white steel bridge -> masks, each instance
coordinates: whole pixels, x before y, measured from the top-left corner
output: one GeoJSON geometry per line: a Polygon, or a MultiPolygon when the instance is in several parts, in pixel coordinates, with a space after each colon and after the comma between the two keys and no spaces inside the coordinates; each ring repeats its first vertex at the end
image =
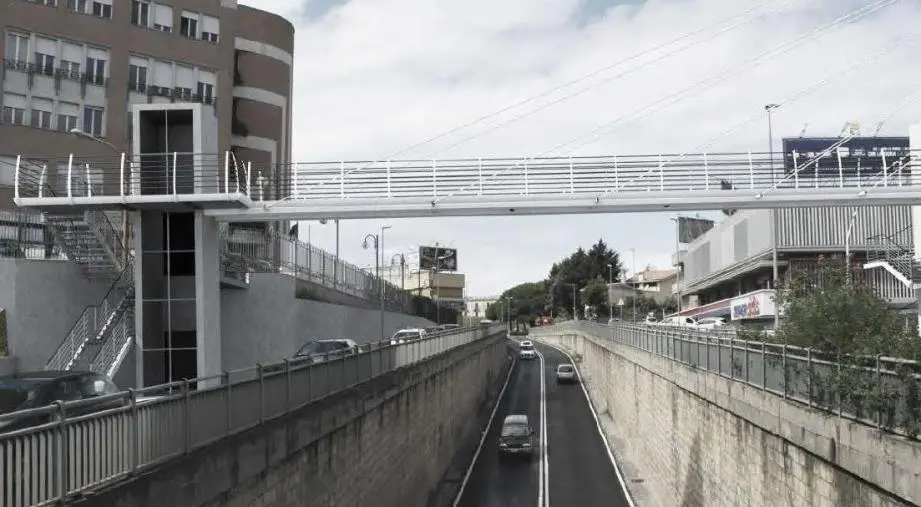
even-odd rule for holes
{"type": "Polygon", "coordinates": [[[443,216],[574,214],[820,206],[900,205],[921,203],[921,177],[912,178],[920,151],[884,158],[882,167],[861,167],[861,158],[843,158],[831,148],[821,156],[804,161],[793,154],[793,165],[785,166],[782,153],[701,153],[674,155],[621,155],[554,158],[355,161],[297,163],[284,166],[262,166],[235,160],[232,154],[162,153],[104,159],[83,160],[73,156],[63,160],[37,161],[18,158],[15,176],[16,204],[48,211],[79,208],[137,209],[168,204],[206,208],[205,213],[227,222],[323,219],[355,219],[443,216]]]}

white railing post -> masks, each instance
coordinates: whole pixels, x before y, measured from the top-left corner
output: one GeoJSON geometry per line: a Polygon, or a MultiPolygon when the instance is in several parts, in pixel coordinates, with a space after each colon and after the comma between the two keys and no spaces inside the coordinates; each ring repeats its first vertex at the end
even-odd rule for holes
{"type": "Polygon", "coordinates": [[[862,180],[861,173],[860,158],[857,158],[856,174],[857,180],[857,187],[860,188],[862,187],[862,180]]]}
{"type": "Polygon", "coordinates": [[[124,198],[125,193],[124,188],[125,190],[125,173],[126,155],[123,151],[120,156],[120,185],[119,196],[124,198]]]}
{"type": "Polygon", "coordinates": [[[344,161],[340,161],[340,199],[345,199],[344,190],[344,179],[345,175],[344,166],[344,161]]]}
{"type": "Polygon", "coordinates": [[[792,154],[793,155],[793,159],[794,165],[793,163],[794,189],[798,189],[799,174],[798,153],[795,149],[792,154]]]}
{"type": "MultiPolygon", "coordinates": [[[[224,167],[225,193],[229,193],[229,176],[230,170],[229,172],[230,162],[230,150],[227,150],[225,153],[224,167]]],[[[233,165],[236,167],[236,164],[233,165]]]]}
{"type": "Polygon", "coordinates": [[[47,180],[47,163],[42,165],[42,170],[39,181],[39,191],[38,193],[39,197],[44,197],[44,187],[47,180]]]}
{"type": "Polygon", "coordinates": [[[662,155],[663,154],[659,154],[659,163],[660,185],[660,191],[664,191],[664,159],[662,155]]]}
{"type": "Polygon", "coordinates": [[[704,169],[705,179],[705,191],[709,191],[709,170],[707,154],[705,151],[703,154],[704,169]]]}
{"type": "Polygon", "coordinates": [[[885,152],[882,152],[881,154],[883,170],[883,186],[886,187],[888,186],[888,169],[886,156],[885,152]]]}
{"type": "Polygon", "coordinates": [[[478,181],[479,187],[478,192],[478,196],[482,195],[483,186],[482,173],[482,158],[478,158],[478,181]]]}
{"type": "Polygon", "coordinates": [[[437,199],[437,179],[436,160],[432,158],[432,178],[433,192],[432,196],[437,199]]]}
{"type": "Polygon", "coordinates": [[[574,195],[574,170],[572,158],[570,155],[569,160],[569,173],[570,189],[570,193],[574,195]]]}
{"type": "Polygon", "coordinates": [[[85,180],[86,194],[88,197],[92,197],[92,187],[90,167],[88,161],[85,165],[85,180]]]}
{"type": "Polygon", "coordinates": [[[298,180],[298,166],[299,164],[295,162],[291,172],[292,172],[292,198],[296,199],[299,197],[298,180]]]}
{"type": "Polygon", "coordinates": [[[754,189],[754,171],[752,154],[751,150],[748,150],[749,174],[750,172],[750,189],[754,189]]]}
{"type": "Polygon", "coordinates": [[[251,185],[252,163],[253,162],[249,161],[246,166],[246,183],[247,197],[252,198],[251,185]]]}
{"type": "MultiPolygon", "coordinates": [[[[20,189],[19,187],[20,183],[20,179],[21,159],[22,159],[21,155],[17,155],[16,160],[16,165],[14,175],[14,196],[17,200],[20,195],[20,189]]],[[[41,197],[41,183],[39,189],[39,197],[41,197]]]]}
{"type": "Polygon", "coordinates": [[[528,160],[525,158],[523,171],[524,181],[524,195],[529,195],[529,181],[528,160]]]}
{"type": "Polygon", "coordinates": [[[67,179],[66,186],[67,194],[68,198],[73,198],[72,191],[72,178],[73,158],[73,154],[70,154],[68,157],[67,179]]]}
{"type": "Polygon", "coordinates": [[[844,188],[843,175],[843,163],[840,148],[836,149],[836,153],[838,165],[839,173],[839,188],[844,188]]]}
{"type": "Polygon", "coordinates": [[[174,196],[178,195],[177,186],[177,171],[178,153],[174,151],[173,153],[172,170],[172,188],[174,196]]]}
{"type": "Polygon", "coordinates": [[[390,198],[392,197],[392,188],[391,161],[388,159],[386,162],[386,173],[387,193],[387,197],[390,198]]]}
{"type": "Polygon", "coordinates": [[[614,192],[617,192],[619,189],[619,173],[618,160],[617,155],[613,156],[614,179],[614,192]]]}

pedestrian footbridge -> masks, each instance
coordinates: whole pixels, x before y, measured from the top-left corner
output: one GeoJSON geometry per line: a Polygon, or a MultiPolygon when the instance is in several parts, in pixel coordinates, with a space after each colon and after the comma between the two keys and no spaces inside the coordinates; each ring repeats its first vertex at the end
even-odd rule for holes
{"type": "Polygon", "coordinates": [[[221,221],[263,221],[336,218],[347,219],[443,216],[518,215],[676,211],[711,209],[916,204],[921,198],[921,186],[912,172],[919,156],[915,151],[883,159],[883,166],[862,166],[860,157],[842,157],[831,149],[809,160],[763,153],[705,153],[547,158],[366,161],[298,163],[287,166],[264,166],[238,161],[231,155],[180,153],[145,154],[106,160],[82,160],[72,156],[65,160],[40,163],[17,159],[15,184],[17,205],[51,211],[77,208],[142,209],[182,203],[207,209],[207,214],[221,221]]]}

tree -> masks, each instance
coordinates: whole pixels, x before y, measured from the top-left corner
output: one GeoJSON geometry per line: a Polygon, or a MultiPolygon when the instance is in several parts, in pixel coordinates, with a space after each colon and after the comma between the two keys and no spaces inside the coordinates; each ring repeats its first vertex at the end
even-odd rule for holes
{"type": "MultiPolygon", "coordinates": [[[[623,273],[623,268],[618,253],[610,249],[600,238],[587,252],[581,247],[565,259],[552,265],[548,278],[549,290],[547,305],[553,308],[554,313],[558,315],[567,315],[571,313],[573,308],[573,292],[587,287],[590,281],[598,279],[603,284],[610,278],[618,281],[623,273]]],[[[576,297],[576,311],[580,305],[578,291],[576,297]]],[[[584,301],[580,304],[592,304],[584,301]]],[[[606,289],[604,297],[606,301],[606,289]]],[[[605,305],[605,315],[607,310],[605,305]]]]}
{"type": "Polygon", "coordinates": [[[818,403],[862,417],[880,420],[884,426],[902,426],[912,435],[917,435],[921,426],[921,398],[917,377],[918,367],[910,363],[890,363],[894,374],[886,374],[892,381],[882,381],[878,372],[880,355],[915,360],[921,359],[921,342],[915,329],[907,324],[903,317],[889,309],[887,304],[863,279],[863,271],[838,258],[828,259],[820,257],[815,269],[795,272],[777,294],[777,306],[783,310],[782,324],[775,337],[782,343],[810,349],[811,362],[805,368],[802,362],[796,363],[784,374],[807,376],[811,379],[809,396],[818,403]],[[822,367],[824,361],[841,366],[822,367]]]}
{"type": "Polygon", "coordinates": [[[490,306],[487,310],[486,315],[489,319],[498,320],[506,298],[508,298],[511,317],[516,320],[529,321],[544,313],[547,290],[547,281],[522,283],[501,293],[500,300],[490,306]]]}

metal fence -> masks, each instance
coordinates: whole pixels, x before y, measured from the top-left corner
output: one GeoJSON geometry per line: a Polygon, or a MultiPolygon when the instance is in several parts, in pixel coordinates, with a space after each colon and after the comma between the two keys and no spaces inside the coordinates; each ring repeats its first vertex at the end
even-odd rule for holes
{"type": "Polygon", "coordinates": [[[65,403],[0,416],[0,429],[13,419],[26,416],[46,417],[49,422],[0,435],[0,505],[7,507],[27,507],[52,504],[77,493],[137,472],[281,416],[327,396],[450,350],[494,335],[503,329],[501,324],[449,331],[433,335],[425,339],[396,344],[386,341],[362,345],[358,354],[317,362],[307,359],[286,361],[223,373],[219,376],[199,378],[75,402],[65,403]],[[74,416],[68,415],[92,404],[115,407],[103,411],[74,416]]]}
{"type": "Polygon", "coordinates": [[[23,210],[0,210],[0,257],[11,258],[64,260],[65,256],[55,243],[52,229],[46,222],[42,214],[23,210]]]}
{"type": "Polygon", "coordinates": [[[852,358],[844,366],[836,354],[788,345],[737,339],[733,331],[698,330],[672,326],[616,323],[611,325],[581,321],[570,321],[538,332],[551,333],[555,330],[575,330],[605,340],[633,347],[747,384],[792,400],[897,434],[915,436],[916,432],[907,428],[918,424],[921,413],[921,362],[882,356],[852,358]],[[843,367],[856,369],[859,381],[845,389],[831,389],[826,381],[835,371],[840,372],[843,367]],[[877,404],[869,403],[861,395],[864,386],[876,387],[888,394],[877,404]]]}

